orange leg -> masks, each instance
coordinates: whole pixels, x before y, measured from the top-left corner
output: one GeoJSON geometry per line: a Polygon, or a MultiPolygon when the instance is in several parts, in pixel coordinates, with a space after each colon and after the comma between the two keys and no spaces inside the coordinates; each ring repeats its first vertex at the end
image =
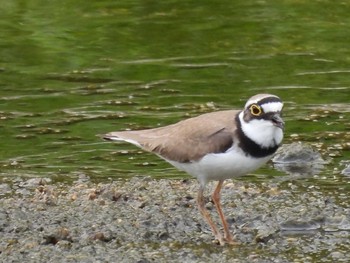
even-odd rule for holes
{"type": "Polygon", "coordinates": [[[217,227],[211,218],[210,215],[208,211],[205,207],[205,203],[203,193],[204,191],[204,187],[201,185],[199,189],[197,200],[197,202],[199,210],[210,226],[213,233],[216,239],[219,241],[220,245],[224,245],[225,243],[225,242],[221,234],[217,228],[217,227]]]}
{"type": "Polygon", "coordinates": [[[223,212],[221,207],[220,200],[220,193],[224,181],[222,180],[220,181],[219,181],[217,186],[212,195],[212,199],[215,205],[221,220],[223,225],[224,231],[224,239],[227,243],[232,244],[237,244],[237,242],[235,242],[232,235],[229,230],[229,227],[223,212]]]}

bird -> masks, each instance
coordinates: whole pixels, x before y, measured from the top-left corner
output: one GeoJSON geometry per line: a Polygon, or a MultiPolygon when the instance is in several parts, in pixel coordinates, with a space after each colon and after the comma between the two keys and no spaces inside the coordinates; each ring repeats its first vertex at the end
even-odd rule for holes
{"type": "Polygon", "coordinates": [[[239,244],[231,233],[220,203],[221,191],[225,180],[243,176],[254,171],[269,161],[283,141],[283,132],[285,124],[282,118],[283,101],[277,96],[270,94],[257,94],[247,100],[242,110],[226,110],[216,111],[189,118],[167,126],[140,130],[130,130],[110,132],[102,136],[103,139],[113,141],[124,141],[130,143],[147,151],[155,154],[177,168],[198,179],[199,187],[196,201],[200,212],[210,227],[216,241],[221,245],[230,244],[235,245],[239,244]],[[222,223],[223,231],[222,233],[211,217],[206,205],[204,194],[207,184],[211,181],[218,181],[211,197],[222,223]]]}

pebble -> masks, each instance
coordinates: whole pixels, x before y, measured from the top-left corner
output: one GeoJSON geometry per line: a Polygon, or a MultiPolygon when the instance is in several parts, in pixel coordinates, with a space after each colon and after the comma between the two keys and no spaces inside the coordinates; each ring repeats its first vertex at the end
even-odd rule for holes
{"type": "Polygon", "coordinates": [[[341,174],[348,176],[350,176],[350,165],[347,165],[347,167],[341,171],[341,174]]]}

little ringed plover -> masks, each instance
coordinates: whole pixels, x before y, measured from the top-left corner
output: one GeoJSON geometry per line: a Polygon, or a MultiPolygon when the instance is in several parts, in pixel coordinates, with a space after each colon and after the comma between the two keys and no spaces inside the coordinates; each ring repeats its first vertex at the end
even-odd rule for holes
{"type": "Polygon", "coordinates": [[[227,110],[208,113],[181,121],[172,125],[151,129],[131,131],[116,131],[103,135],[103,139],[115,141],[126,141],[157,155],[177,168],[197,178],[199,182],[199,189],[197,199],[199,210],[210,226],[215,237],[221,245],[227,243],[232,244],[236,243],[231,233],[220,204],[220,192],[225,179],[242,176],[257,169],[271,159],[282,141],[283,137],[284,122],[281,117],[283,103],[279,97],[269,94],[259,94],[250,98],[246,103],[243,110],[227,110]],[[204,192],[206,184],[212,180],[219,181],[211,196],[223,225],[224,234],[221,233],[205,207],[204,192]]]}

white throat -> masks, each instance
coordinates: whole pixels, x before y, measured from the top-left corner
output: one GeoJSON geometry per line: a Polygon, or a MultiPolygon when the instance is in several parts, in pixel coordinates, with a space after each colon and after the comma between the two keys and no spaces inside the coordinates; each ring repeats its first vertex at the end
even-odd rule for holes
{"type": "Polygon", "coordinates": [[[239,115],[239,119],[241,123],[242,130],[245,135],[257,144],[264,148],[269,148],[278,145],[282,142],[283,137],[283,133],[282,129],[278,128],[279,127],[274,126],[272,122],[262,119],[255,119],[248,122],[245,122],[243,118],[243,110],[239,115]]]}

